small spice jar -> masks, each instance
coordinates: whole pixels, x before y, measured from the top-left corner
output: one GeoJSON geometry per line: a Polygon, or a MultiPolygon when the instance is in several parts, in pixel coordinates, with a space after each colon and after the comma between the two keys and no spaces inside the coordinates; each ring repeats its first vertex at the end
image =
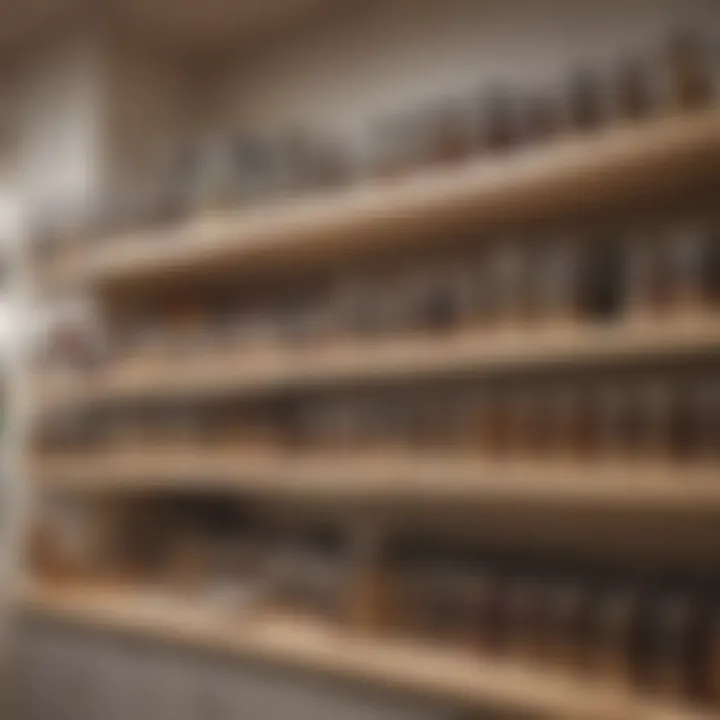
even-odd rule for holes
{"type": "Polygon", "coordinates": [[[503,654],[509,651],[510,645],[511,632],[509,608],[507,601],[507,578],[496,568],[489,566],[481,569],[481,581],[478,588],[479,596],[479,608],[478,647],[481,652],[487,654],[503,654]]]}
{"type": "Polygon", "coordinates": [[[669,265],[672,269],[672,282],[669,291],[671,305],[676,312],[686,312],[695,314],[703,310],[705,298],[704,285],[704,276],[709,258],[709,237],[706,229],[699,225],[686,225],[672,228],[667,240],[669,260],[669,265]]]}
{"type": "Polygon", "coordinates": [[[697,621],[697,612],[691,596],[687,590],[676,587],[663,589],[654,596],[650,609],[650,615],[645,621],[648,625],[648,641],[650,645],[646,681],[654,691],[680,698],[686,698],[692,691],[692,663],[695,650],[694,645],[697,640],[697,632],[693,626],[697,621]]]}
{"type": "Polygon", "coordinates": [[[412,326],[428,332],[440,332],[455,329],[470,315],[470,298],[471,288],[467,280],[465,269],[459,264],[447,263],[420,270],[408,279],[407,289],[412,326]]]}
{"type": "Polygon", "coordinates": [[[468,294],[469,302],[469,319],[472,324],[482,328],[488,328],[498,323],[499,316],[498,289],[492,260],[494,249],[488,249],[478,257],[469,260],[467,281],[469,286],[468,294]]]}
{"type": "Polygon", "coordinates": [[[440,642],[455,645],[461,645],[469,642],[468,626],[472,625],[475,606],[472,598],[466,593],[467,587],[464,582],[466,577],[462,565],[458,565],[450,556],[439,558],[428,566],[428,583],[427,587],[429,631],[431,637],[440,642]]]}
{"type": "Polygon", "coordinates": [[[492,284],[492,294],[495,301],[499,322],[508,327],[515,327],[527,321],[532,314],[532,296],[530,281],[530,254],[526,245],[518,240],[510,238],[500,240],[498,245],[489,257],[488,282],[492,284]]]}
{"type": "Polygon", "coordinates": [[[594,413],[596,417],[597,429],[597,444],[600,457],[609,460],[616,460],[622,458],[635,451],[639,429],[638,410],[635,398],[627,381],[619,379],[605,379],[598,383],[597,388],[593,395],[594,413]]]}
{"type": "Polygon", "coordinates": [[[581,664],[587,651],[586,647],[590,605],[590,597],[588,590],[580,579],[572,576],[562,576],[549,579],[548,589],[547,622],[547,636],[549,660],[572,671],[576,671],[581,664]]]}
{"type": "Polygon", "coordinates": [[[629,240],[625,260],[625,293],[628,298],[628,308],[631,313],[641,316],[664,314],[672,304],[673,284],[673,273],[672,258],[665,238],[657,232],[637,230],[629,240]]]}
{"type": "Polygon", "coordinates": [[[513,454],[522,457],[533,456],[546,453],[550,445],[550,427],[547,421],[547,414],[550,401],[550,394],[547,389],[531,384],[518,386],[510,393],[508,399],[511,443],[513,454]]]}
{"type": "Polygon", "coordinates": [[[512,448],[512,419],[507,386],[501,388],[488,388],[479,396],[476,407],[472,411],[472,424],[476,428],[478,449],[482,454],[494,459],[505,456],[512,448]]]}
{"type": "Polygon", "coordinates": [[[416,114],[397,116],[383,120],[375,129],[370,164],[371,173],[382,178],[395,178],[405,175],[419,167],[428,164],[432,159],[432,149],[429,145],[423,117],[416,114]]]}
{"type": "Polygon", "coordinates": [[[531,281],[534,288],[532,306],[537,317],[543,321],[556,323],[576,320],[580,312],[579,275],[579,251],[576,238],[557,237],[549,239],[540,245],[535,258],[533,274],[531,281]]]}
{"type": "Polygon", "coordinates": [[[709,310],[716,311],[720,305],[720,228],[716,226],[709,226],[706,231],[707,235],[706,253],[702,275],[702,282],[704,303],[709,310]]]}
{"type": "Polygon", "coordinates": [[[511,91],[498,86],[492,89],[482,100],[480,105],[477,147],[480,154],[491,154],[505,152],[515,148],[522,141],[522,113],[517,101],[511,91]]]}
{"type": "Polygon", "coordinates": [[[535,661],[544,659],[548,651],[548,630],[547,585],[544,579],[531,574],[521,573],[509,579],[506,593],[509,633],[508,645],[511,653],[523,661],[535,661]]]}
{"type": "Polygon", "coordinates": [[[634,450],[637,457],[647,460],[668,459],[672,445],[672,434],[675,398],[671,383],[667,378],[659,377],[651,377],[639,382],[634,394],[634,402],[637,403],[638,423],[634,450]]]}
{"type": "Polygon", "coordinates": [[[589,69],[579,69],[570,79],[568,89],[568,124],[571,130],[579,132],[595,131],[608,122],[610,105],[606,86],[601,77],[595,72],[589,69]]]}
{"type": "Polygon", "coordinates": [[[680,460],[688,460],[705,463],[720,460],[720,379],[709,373],[702,373],[698,376],[690,378],[679,384],[677,398],[672,444],[674,457],[680,460]]]}
{"type": "Polygon", "coordinates": [[[592,396],[582,379],[569,383],[560,383],[549,389],[548,394],[545,435],[550,452],[557,456],[572,459],[584,459],[592,452],[597,441],[595,424],[592,408],[592,396]]]}
{"type": "Polygon", "coordinates": [[[401,553],[394,561],[391,583],[392,591],[392,609],[390,615],[391,626],[394,630],[415,639],[426,636],[429,623],[429,612],[427,600],[427,568],[422,551],[414,548],[401,553]]]}
{"type": "Polygon", "coordinates": [[[703,660],[701,669],[702,679],[701,684],[703,697],[710,700],[714,706],[720,707],[720,592],[716,591],[707,601],[706,625],[703,644],[703,660]]]}
{"type": "Polygon", "coordinates": [[[592,636],[590,662],[594,672],[604,679],[623,686],[628,686],[634,681],[635,663],[634,653],[640,620],[641,604],[641,595],[638,589],[629,583],[611,581],[599,590],[594,605],[591,627],[592,636]]]}
{"type": "Polygon", "coordinates": [[[562,131],[562,112],[556,99],[548,93],[535,93],[529,95],[522,104],[522,141],[532,144],[542,143],[552,139],[562,131]]]}
{"type": "Polygon", "coordinates": [[[627,58],[618,69],[615,79],[616,91],[616,113],[619,118],[634,121],[643,120],[657,113],[662,101],[660,90],[657,80],[657,75],[646,61],[640,58],[627,58]]]}
{"type": "Polygon", "coordinates": [[[438,108],[430,111],[427,132],[428,136],[427,143],[431,147],[430,154],[436,162],[444,163],[461,161],[470,157],[473,151],[472,122],[469,109],[462,102],[454,101],[448,101],[438,108]]]}
{"type": "Polygon", "coordinates": [[[615,238],[592,238],[584,245],[580,265],[580,286],[582,290],[582,304],[584,313],[589,319],[605,321],[615,320],[626,310],[627,290],[623,281],[623,268],[624,258],[621,246],[615,238]]]}
{"type": "Polygon", "coordinates": [[[715,93],[715,79],[709,49],[697,34],[686,31],[676,31],[667,42],[665,52],[665,60],[668,76],[668,88],[671,106],[680,110],[690,110],[709,105],[712,101],[715,93]]]}

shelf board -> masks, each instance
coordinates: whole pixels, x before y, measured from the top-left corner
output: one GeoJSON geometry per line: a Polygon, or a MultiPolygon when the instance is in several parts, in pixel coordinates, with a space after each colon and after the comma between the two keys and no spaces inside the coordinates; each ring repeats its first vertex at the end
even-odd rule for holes
{"type": "Polygon", "coordinates": [[[690,357],[720,351],[720,314],[705,315],[690,314],[665,320],[635,319],[608,324],[578,323],[485,331],[472,329],[433,335],[400,336],[372,341],[344,341],[296,349],[230,350],[155,356],[118,361],[97,372],[80,374],[75,380],[39,376],[38,414],[60,407],[122,400],[235,395],[239,397],[280,391],[348,384],[395,382],[427,378],[485,374],[566,366],[601,366],[638,361],[690,357]]]}
{"type": "Polygon", "coordinates": [[[720,110],[715,108],[688,115],[666,117],[639,124],[612,127],[592,135],[571,136],[501,158],[472,160],[452,166],[421,171],[410,177],[377,181],[330,192],[318,193],[212,217],[206,217],[164,230],[131,233],[100,244],[78,248],[52,263],[41,282],[49,288],[66,288],[81,284],[101,288],[164,281],[176,282],[231,271],[249,278],[283,269],[293,271],[371,254],[383,249],[408,247],[435,235],[435,243],[446,240],[451,231],[471,224],[476,234],[504,224],[575,214],[580,211],[603,211],[629,203],[656,202],[663,196],[691,193],[693,189],[716,186],[720,157],[720,110]]]}
{"type": "Polygon", "coordinates": [[[717,714],[640,696],[627,690],[504,659],[479,657],[473,654],[403,640],[373,637],[294,618],[250,615],[245,621],[206,607],[146,593],[115,589],[35,587],[29,587],[21,599],[21,609],[30,616],[48,618],[113,633],[127,634],[155,642],[168,642],[202,652],[221,653],[239,658],[296,669],[456,704],[470,708],[492,708],[547,717],[564,717],[588,720],[709,720],[717,714]]]}
{"type": "Polygon", "coordinates": [[[568,460],[489,460],[476,457],[400,452],[344,452],[340,454],[262,454],[212,447],[201,449],[184,446],[173,448],[128,447],[123,450],[41,458],[35,461],[33,472],[43,487],[95,493],[131,494],[153,492],[202,491],[314,500],[323,499],[356,502],[457,504],[464,507],[501,503],[533,507],[567,505],[596,508],[710,512],[720,511],[720,484],[717,464],[675,464],[656,461],[635,462],[612,460],[587,462],[568,460]]]}

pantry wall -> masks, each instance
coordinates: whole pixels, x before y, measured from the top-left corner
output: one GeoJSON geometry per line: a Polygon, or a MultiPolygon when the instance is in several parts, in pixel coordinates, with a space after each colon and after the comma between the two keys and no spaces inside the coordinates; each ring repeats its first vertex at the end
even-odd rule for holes
{"type": "MultiPolygon", "coordinates": [[[[153,175],[173,151],[189,142],[241,132],[263,136],[299,129],[327,133],[353,149],[362,165],[371,131],[384,118],[445,98],[485,92],[497,83],[536,89],[554,86],[578,65],[612,66],[639,47],[660,42],[668,29],[678,24],[720,32],[720,8],[707,0],[580,3],[558,0],[540,3],[529,0],[474,2],[467,0],[371,0],[326,5],[289,28],[267,31],[261,36],[201,58],[157,48],[145,38],[116,38],[111,28],[96,22],[64,34],[15,62],[12,84],[22,111],[10,130],[17,139],[18,161],[12,165],[25,218],[33,219],[48,208],[84,206],[153,175]]],[[[19,623],[15,646],[18,720],[54,720],[56,707],[72,707],[71,720],[96,720],[91,705],[77,701],[90,676],[102,690],[104,706],[121,708],[125,697],[151,685],[157,696],[147,718],[247,717],[251,720],[280,720],[292,715],[323,720],[457,718],[460,712],[452,702],[421,702],[398,693],[377,692],[242,661],[231,661],[169,644],[140,641],[31,617],[19,623]],[[219,698],[212,707],[202,705],[208,695],[219,698]]],[[[517,521],[498,516],[487,520],[487,535],[513,535],[517,521]]],[[[536,519],[525,526],[526,539],[550,535],[545,522],[536,519]]],[[[583,529],[589,548],[602,526],[589,524],[583,529]]],[[[714,532],[710,524],[700,527],[699,534],[714,532]]],[[[622,554],[625,542],[616,539],[617,553],[622,554]]]]}

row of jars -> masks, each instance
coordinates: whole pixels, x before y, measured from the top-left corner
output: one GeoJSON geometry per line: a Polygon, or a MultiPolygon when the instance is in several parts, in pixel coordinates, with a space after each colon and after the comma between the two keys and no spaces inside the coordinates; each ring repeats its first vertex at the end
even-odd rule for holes
{"type": "Polygon", "coordinates": [[[36,248],[39,254],[51,254],[65,244],[84,238],[96,240],[119,231],[178,220],[208,208],[226,208],[312,188],[341,185],[372,175],[396,175],[424,166],[505,151],[550,139],[558,135],[595,130],[609,123],[699,107],[711,103],[717,94],[719,70],[709,42],[698,34],[679,30],[667,39],[662,49],[623,62],[611,73],[583,67],[570,74],[566,82],[549,91],[530,91],[498,85],[476,96],[442,101],[380,121],[368,131],[370,151],[364,158],[331,135],[300,130],[271,140],[249,136],[233,139],[211,138],[178,152],[156,176],[139,183],[137,177],[123,193],[115,190],[102,207],[73,213],[51,212],[36,218],[36,248]]]}
{"type": "Polygon", "coordinates": [[[611,571],[594,572],[586,567],[514,559],[511,564],[459,557],[436,551],[423,557],[414,557],[394,569],[393,578],[400,600],[399,627],[405,632],[491,654],[498,654],[537,664],[677,698],[693,698],[720,703],[720,587],[716,579],[700,586],[690,577],[659,574],[652,578],[611,571]]]}
{"type": "Polygon", "coordinates": [[[208,290],[202,294],[163,299],[117,321],[108,344],[91,346],[74,335],[58,333],[50,349],[57,359],[84,366],[123,355],[163,353],[177,358],[177,353],[227,344],[240,348],[298,346],[351,338],[403,332],[440,332],[465,327],[492,329],[571,321],[590,321],[647,315],[660,317],[685,312],[712,312],[720,306],[720,230],[711,222],[685,221],[597,238],[571,236],[494,238],[482,251],[442,260],[436,258],[371,273],[354,273],[295,290],[278,288],[278,296],[249,299],[233,288],[208,290]]]}
{"type": "Polygon", "coordinates": [[[264,450],[275,452],[426,449],[430,451],[474,454],[487,457],[564,456],[648,457],[705,460],[720,459],[720,377],[712,370],[701,368],[689,372],[654,371],[528,380],[497,380],[481,384],[344,394],[332,397],[318,396],[267,402],[256,405],[217,405],[182,403],[102,408],[80,412],[60,412],[48,418],[40,429],[39,443],[48,450],[131,447],[172,443],[189,447],[225,447],[245,451],[264,450]]]}
{"type": "MultiPolygon", "coordinates": [[[[272,609],[315,617],[353,630],[397,634],[554,669],[678,697],[720,703],[720,577],[664,572],[650,573],[580,565],[551,558],[506,556],[424,542],[392,544],[378,555],[365,555],[360,544],[331,530],[266,532],[251,529],[217,500],[215,508],[192,499],[179,512],[167,500],[164,509],[157,502],[145,508],[133,505],[114,548],[91,567],[65,557],[64,580],[123,581],[196,600],[226,612],[241,614],[272,609]]],[[[64,543],[46,537],[46,546],[56,555],[64,543]]],[[[77,534],[78,516],[70,516],[77,534]]],[[[60,577],[56,560],[54,580],[60,577]]]]}

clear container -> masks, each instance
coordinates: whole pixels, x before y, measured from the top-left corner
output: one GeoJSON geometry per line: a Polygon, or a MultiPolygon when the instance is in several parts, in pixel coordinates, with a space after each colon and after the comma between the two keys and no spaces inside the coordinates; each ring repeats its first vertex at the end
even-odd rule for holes
{"type": "Polygon", "coordinates": [[[538,318],[545,322],[561,322],[577,319],[581,311],[580,303],[579,282],[580,267],[579,258],[580,252],[575,238],[563,237],[555,237],[543,242],[537,250],[531,279],[533,283],[535,299],[532,305],[538,318]]]}
{"type": "Polygon", "coordinates": [[[497,311],[498,321],[508,327],[515,327],[527,321],[532,314],[532,295],[530,282],[531,274],[531,255],[526,244],[514,238],[501,239],[488,257],[488,281],[491,285],[491,291],[497,311]]]}
{"type": "Polygon", "coordinates": [[[640,381],[634,393],[634,401],[637,405],[638,417],[638,427],[637,440],[635,445],[636,453],[640,458],[649,460],[668,459],[672,446],[672,433],[675,404],[675,398],[672,385],[668,378],[660,377],[650,377],[640,381]]]}
{"type": "Polygon", "coordinates": [[[481,99],[480,103],[477,137],[477,146],[479,154],[493,154],[506,152],[516,148],[522,141],[522,109],[517,97],[507,88],[498,86],[493,88],[481,99]]]}
{"type": "Polygon", "coordinates": [[[639,229],[630,236],[625,253],[625,281],[629,312],[642,317],[663,314],[672,306],[673,283],[673,274],[672,257],[668,251],[670,246],[665,236],[658,232],[639,229]]]}
{"type": "Polygon", "coordinates": [[[676,312],[698,313],[702,311],[705,305],[704,278],[709,261],[710,239],[707,229],[699,224],[686,224],[672,228],[667,239],[669,264],[672,269],[672,282],[669,292],[671,305],[676,312]]]}
{"type": "Polygon", "coordinates": [[[712,44],[695,32],[688,30],[677,30],[667,39],[664,54],[664,65],[667,73],[668,97],[670,106],[678,110],[685,111],[705,107],[712,103],[716,95],[717,79],[716,75],[717,71],[712,55],[713,49],[712,44]]]}

